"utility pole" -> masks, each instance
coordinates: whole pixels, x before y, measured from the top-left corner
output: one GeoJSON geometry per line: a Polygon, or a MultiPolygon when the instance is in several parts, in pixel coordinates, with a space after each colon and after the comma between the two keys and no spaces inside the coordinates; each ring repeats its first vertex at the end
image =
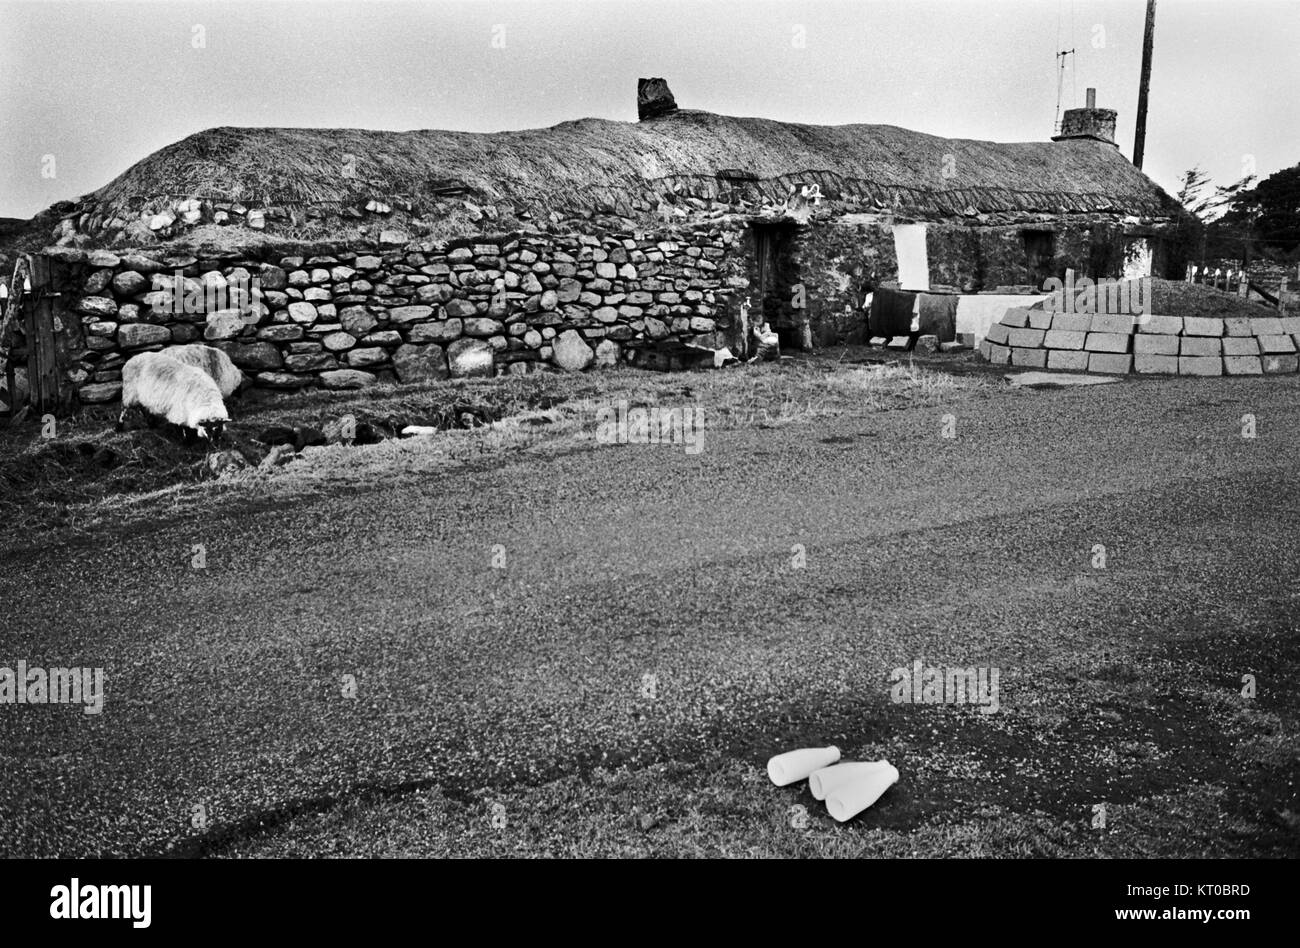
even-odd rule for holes
{"type": "Polygon", "coordinates": [[[1147,0],[1144,38],[1142,55],[1140,84],[1137,110],[1133,162],[1136,168],[1142,169],[1144,157],[1149,87],[1151,67],[1156,0],[1147,0]]]}

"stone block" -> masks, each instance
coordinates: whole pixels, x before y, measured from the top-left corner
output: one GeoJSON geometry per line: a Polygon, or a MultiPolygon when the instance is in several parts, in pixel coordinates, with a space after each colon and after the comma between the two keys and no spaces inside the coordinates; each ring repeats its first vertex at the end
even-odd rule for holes
{"type": "Polygon", "coordinates": [[[1257,336],[1276,336],[1284,333],[1282,326],[1281,319],[1276,317],[1251,317],[1249,321],[1251,334],[1257,336]]]}
{"type": "Polygon", "coordinates": [[[1089,357],[1088,372],[1111,374],[1126,374],[1132,371],[1133,355],[1098,351],[1092,351],[1089,357]]]}
{"type": "Polygon", "coordinates": [[[1037,348],[1042,346],[1045,335],[1043,330],[1024,328],[1010,329],[1009,342],[1012,347],[1021,348],[1037,348]]]}
{"type": "Polygon", "coordinates": [[[1082,331],[1076,331],[1052,329],[1046,332],[1043,343],[1046,348],[1053,349],[1080,350],[1084,348],[1086,333],[1082,331]]]}
{"type": "Polygon", "coordinates": [[[1262,361],[1259,355],[1248,356],[1242,355],[1240,356],[1225,356],[1223,360],[1226,374],[1231,375],[1262,375],[1262,361]]]}
{"type": "Polygon", "coordinates": [[[1256,336],[1261,354],[1287,354],[1296,352],[1296,346],[1291,336],[1282,334],[1275,335],[1260,335],[1256,336]]]}
{"type": "Polygon", "coordinates": [[[1262,367],[1265,374],[1288,374],[1295,373],[1300,363],[1300,356],[1293,354],[1272,354],[1262,356],[1262,367]]]}
{"type": "Polygon", "coordinates": [[[1012,347],[1011,352],[1011,364],[1017,367],[1034,368],[1045,368],[1048,350],[1041,348],[1034,348],[1012,347]]]}
{"type": "Polygon", "coordinates": [[[1254,336],[1237,336],[1229,335],[1222,339],[1223,353],[1225,357],[1257,357],[1260,353],[1259,341],[1254,336]]]}
{"type": "Polygon", "coordinates": [[[1091,314],[1063,313],[1053,314],[1051,329],[1072,332],[1086,332],[1091,329],[1092,319],[1091,314]]]}
{"type": "Polygon", "coordinates": [[[1087,335],[1085,348],[1091,352],[1116,353],[1127,353],[1129,348],[1130,336],[1122,333],[1109,333],[1091,332],[1087,335]]]}
{"type": "Polygon", "coordinates": [[[1141,354],[1171,356],[1179,356],[1180,346],[1180,337],[1171,335],[1141,334],[1134,337],[1134,354],[1141,354]]]}
{"type": "Polygon", "coordinates": [[[1189,317],[1183,318],[1185,336],[1198,336],[1221,337],[1224,333],[1224,320],[1220,318],[1208,317],[1189,317]]]}
{"type": "Polygon", "coordinates": [[[988,342],[999,344],[1004,344],[1008,342],[1009,338],[1010,328],[1000,323],[996,323],[991,325],[985,338],[988,342]]]}
{"type": "Polygon", "coordinates": [[[1179,362],[1177,355],[1172,355],[1138,352],[1134,357],[1136,371],[1141,374],[1163,374],[1174,375],[1178,374],[1179,362]]]}
{"type": "Polygon", "coordinates": [[[1219,376],[1223,374],[1223,359],[1218,357],[1179,356],[1179,374],[1191,376],[1219,376]]]}
{"type": "Polygon", "coordinates": [[[1180,348],[1179,352],[1180,356],[1199,357],[1220,357],[1222,353],[1222,344],[1220,338],[1203,336],[1197,337],[1180,337],[1180,348]]]}
{"type": "Polygon", "coordinates": [[[1162,315],[1151,315],[1144,317],[1140,317],[1138,321],[1138,333],[1164,335],[1180,335],[1183,330],[1183,321],[1181,317],[1162,315]]]}
{"type": "Polygon", "coordinates": [[[1090,332],[1103,333],[1132,334],[1135,323],[1134,315],[1126,314],[1113,314],[1100,313],[1092,315],[1090,332]]]}
{"type": "Polygon", "coordinates": [[[1046,350],[1048,354],[1046,368],[1070,371],[1086,371],[1088,366],[1089,353],[1081,350],[1077,351],[1060,349],[1046,350]]]}

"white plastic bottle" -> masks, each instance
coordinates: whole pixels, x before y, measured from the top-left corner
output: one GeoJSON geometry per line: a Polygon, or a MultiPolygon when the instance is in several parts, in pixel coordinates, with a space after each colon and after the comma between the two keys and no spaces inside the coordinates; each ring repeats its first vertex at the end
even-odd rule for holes
{"type": "Polygon", "coordinates": [[[768,761],[768,774],[773,783],[779,786],[785,786],[807,778],[813,772],[836,763],[840,758],[840,750],[832,745],[824,748],[807,748],[795,750],[774,756],[768,761]]]}
{"type": "Polygon", "coordinates": [[[837,822],[845,822],[875,803],[888,788],[898,781],[899,774],[896,768],[883,761],[884,767],[865,772],[856,778],[845,783],[826,796],[827,811],[837,822]]]}
{"type": "Polygon", "coordinates": [[[844,762],[816,771],[809,776],[810,787],[813,797],[818,800],[825,800],[829,795],[848,783],[861,779],[872,773],[892,769],[886,760],[871,762],[844,762]]]}

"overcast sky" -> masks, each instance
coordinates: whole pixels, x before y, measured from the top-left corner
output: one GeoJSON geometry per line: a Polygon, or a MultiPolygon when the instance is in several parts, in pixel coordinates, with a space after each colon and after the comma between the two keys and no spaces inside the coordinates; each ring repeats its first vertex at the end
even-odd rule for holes
{"type": "MultiPolygon", "coordinates": [[[[1065,107],[1083,103],[1085,86],[1096,86],[1099,106],[1118,109],[1120,150],[1131,156],[1145,0],[1014,0],[818,2],[684,2],[589,0],[387,2],[259,0],[255,2],[0,2],[0,216],[28,217],[54,202],[94,191],[150,152],[196,131],[219,125],[491,130],[537,127],[586,116],[636,120],[636,78],[665,76],[681,107],[810,123],[884,122],[945,136],[1006,141],[1046,140],[1051,134],[1057,99],[1056,48],[1077,50],[1065,79],[1065,107]]],[[[1261,176],[1300,162],[1300,3],[1296,0],[1159,0],[1145,170],[1172,192],[1183,170],[1198,163],[1220,183],[1233,182],[1252,159],[1261,176]]]]}

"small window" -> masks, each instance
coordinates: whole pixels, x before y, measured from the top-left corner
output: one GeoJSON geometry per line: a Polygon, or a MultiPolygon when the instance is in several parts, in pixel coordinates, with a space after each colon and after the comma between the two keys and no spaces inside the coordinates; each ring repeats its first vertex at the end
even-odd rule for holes
{"type": "Polygon", "coordinates": [[[901,224],[893,226],[893,234],[898,265],[898,280],[900,289],[916,291],[929,291],[930,281],[925,224],[901,224]]]}

